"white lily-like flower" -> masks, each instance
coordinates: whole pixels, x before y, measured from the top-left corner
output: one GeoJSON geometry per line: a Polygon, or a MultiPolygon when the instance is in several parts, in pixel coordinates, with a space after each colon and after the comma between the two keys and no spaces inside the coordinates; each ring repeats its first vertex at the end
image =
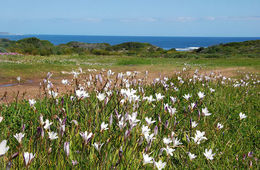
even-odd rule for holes
{"type": "Polygon", "coordinates": [[[177,98],[175,97],[170,96],[170,98],[172,102],[173,105],[177,100],[177,98]]]}
{"type": "Polygon", "coordinates": [[[103,143],[99,144],[101,143],[96,143],[96,141],[93,145],[95,149],[99,152],[100,152],[101,148],[103,145],[103,143]]]}
{"type": "Polygon", "coordinates": [[[144,126],[143,124],[142,129],[142,134],[144,135],[148,133],[149,135],[150,131],[150,130],[148,126],[144,126]]]}
{"type": "Polygon", "coordinates": [[[0,144],[0,156],[4,155],[9,149],[9,146],[7,146],[7,140],[3,140],[0,144]]]}
{"type": "Polygon", "coordinates": [[[195,159],[197,156],[196,155],[191,153],[192,152],[188,152],[188,155],[190,159],[191,160],[195,159]]]}
{"type": "Polygon", "coordinates": [[[192,121],[192,128],[193,128],[197,127],[198,123],[195,122],[197,121],[192,121]]]}
{"type": "Polygon", "coordinates": [[[141,120],[136,119],[137,117],[137,112],[133,112],[132,115],[128,115],[128,119],[131,126],[136,126],[136,124],[141,120]]]}
{"type": "Polygon", "coordinates": [[[147,154],[143,153],[143,164],[145,165],[146,164],[153,163],[153,158],[151,157],[147,154]]]}
{"type": "Polygon", "coordinates": [[[89,97],[89,95],[86,91],[82,90],[76,90],[76,95],[78,98],[79,99],[83,99],[89,97]]]}
{"type": "Polygon", "coordinates": [[[168,155],[173,156],[173,152],[176,150],[171,148],[167,145],[165,149],[164,147],[163,150],[165,150],[167,154],[168,155]]]}
{"type": "Polygon", "coordinates": [[[241,112],[239,113],[240,119],[240,120],[245,119],[247,116],[241,112]]]}
{"type": "Polygon", "coordinates": [[[107,129],[108,125],[109,124],[105,124],[105,122],[102,122],[101,127],[101,131],[106,130],[108,130],[108,127],[107,129]]]}
{"type": "Polygon", "coordinates": [[[99,93],[97,96],[97,99],[98,97],[99,101],[103,101],[104,100],[106,96],[105,97],[105,93],[99,93]]]}
{"type": "Polygon", "coordinates": [[[29,99],[29,103],[32,108],[35,104],[37,102],[33,99],[29,99]]]}
{"type": "Polygon", "coordinates": [[[183,97],[188,101],[190,97],[191,97],[193,96],[189,94],[185,94],[183,97]]]}
{"type": "Polygon", "coordinates": [[[17,139],[17,140],[20,144],[22,140],[22,138],[26,135],[22,133],[18,133],[13,136],[17,139]]]}
{"type": "Polygon", "coordinates": [[[155,139],[154,134],[154,133],[151,134],[147,133],[145,134],[144,135],[147,142],[148,143],[150,143],[155,139]]]}
{"type": "Polygon", "coordinates": [[[215,154],[212,153],[212,149],[209,150],[205,149],[204,155],[207,159],[211,160],[215,159],[213,157],[215,154]]]}
{"type": "Polygon", "coordinates": [[[143,100],[146,100],[150,103],[156,100],[152,98],[154,97],[151,95],[148,97],[144,97],[143,100]]]}
{"type": "Polygon", "coordinates": [[[0,116],[0,124],[2,122],[3,118],[4,117],[0,116]]]}
{"type": "Polygon", "coordinates": [[[208,110],[207,108],[203,108],[202,111],[202,112],[204,115],[205,116],[210,116],[211,114],[208,110]]]}
{"type": "Polygon", "coordinates": [[[63,83],[61,84],[68,85],[69,83],[67,79],[63,79],[61,82],[63,83]]]}
{"type": "Polygon", "coordinates": [[[26,151],[23,155],[25,164],[27,167],[29,165],[35,156],[35,154],[27,152],[26,151]]]}
{"type": "Polygon", "coordinates": [[[169,145],[171,142],[172,144],[172,142],[171,138],[163,138],[163,143],[167,145],[169,145]]]}
{"type": "Polygon", "coordinates": [[[16,78],[19,83],[21,81],[21,77],[19,76],[16,78]]]}
{"type": "Polygon", "coordinates": [[[215,89],[211,88],[210,87],[210,91],[211,93],[215,92],[215,89]]]}
{"type": "Polygon", "coordinates": [[[93,135],[91,131],[89,134],[86,130],[85,132],[81,132],[80,134],[83,139],[84,139],[85,143],[86,144],[87,144],[89,140],[92,136],[93,135]]]}
{"type": "Polygon", "coordinates": [[[165,96],[164,96],[160,93],[157,93],[155,94],[156,98],[157,102],[158,101],[162,100],[165,96]]]}
{"type": "Polygon", "coordinates": [[[121,131],[126,125],[124,118],[125,117],[121,117],[121,119],[118,123],[118,125],[121,131]]]}
{"type": "Polygon", "coordinates": [[[176,108],[174,108],[168,107],[168,111],[172,117],[177,111],[176,108]]]}
{"type": "Polygon", "coordinates": [[[44,129],[50,129],[50,126],[54,123],[51,122],[47,119],[46,119],[44,127],[44,129]]]}
{"type": "Polygon", "coordinates": [[[48,132],[49,138],[50,140],[54,140],[58,138],[57,133],[55,132],[48,132]]]}
{"type": "Polygon", "coordinates": [[[56,98],[58,95],[58,93],[54,91],[50,90],[49,91],[49,95],[53,97],[54,98],[56,98]]]}
{"type": "Polygon", "coordinates": [[[180,142],[181,141],[177,139],[179,138],[173,138],[172,143],[173,141],[173,147],[178,147],[176,146],[183,144],[180,142]]]}
{"type": "Polygon", "coordinates": [[[200,144],[200,143],[202,140],[206,140],[208,139],[204,136],[205,134],[205,132],[202,132],[198,130],[196,130],[196,132],[195,137],[192,137],[192,139],[193,139],[195,143],[200,144]]]}
{"type": "Polygon", "coordinates": [[[218,129],[222,129],[224,126],[222,124],[218,123],[217,126],[218,129]]]}
{"type": "Polygon", "coordinates": [[[154,162],[155,165],[158,170],[160,170],[164,168],[165,168],[166,164],[166,162],[162,162],[160,159],[158,162],[154,162]]]}
{"type": "Polygon", "coordinates": [[[156,122],[157,121],[152,121],[152,118],[145,117],[145,121],[147,122],[148,126],[156,122]]]}
{"type": "Polygon", "coordinates": [[[200,91],[199,93],[198,91],[198,96],[201,100],[202,99],[206,96],[205,95],[204,93],[200,91]]]}

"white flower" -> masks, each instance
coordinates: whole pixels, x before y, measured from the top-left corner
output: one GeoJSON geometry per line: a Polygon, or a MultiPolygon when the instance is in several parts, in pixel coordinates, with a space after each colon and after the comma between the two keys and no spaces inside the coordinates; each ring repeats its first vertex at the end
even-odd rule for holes
{"type": "Polygon", "coordinates": [[[170,98],[172,102],[173,105],[177,100],[177,98],[175,97],[170,96],[170,98]]]}
{"type": "Polygon", "coordinates": [[[210,89],[211,94],[213,92],[215,92],[215,89],[211,88],[210,89]]]}
{"type": "Polygon", "coordinates": [[[195,103],[191,103],[190,107],[191,105],[191,109],[195,109],[194,108],[196,104],[195,103]]]}
{"type": "Polygon", "coordinates": [[[108,126],[108,124],[105,124],[105,122],[102,122],[101,127],[101,131],[109,129],[107,128],[108,126]]]}
{"type": "Polygon", "coordinates": [[[152,118],[145,117],[145,121],[147,122],[148,126],[156,122],[157,121],[152,121],[152,118]]]}
{"type": "Polygon", "coordinates": [[[209,152],[206,148],[204,154],[207,159],[211,160],[215,159],[213,157],[215,154],[212,153],[212,149],[209,150],[209,152]]]}
{"type": "Polygon", "coordinates": [[[46,119],[44,127],[44,129],[50,129],[51,124],[52,126],[52,121],[51,123],[48,119],[46,119]]]}
{"type": "Polygon", "coordinates": [[[58,95],[58,93],[54,91],[49,91],[49,95],[50,95],[54,98],[56,98],[58,95]]]}
{"type": "Polygon", "coordinates": [[[29,99],[29,103],[31,107],[35,105],[36,101],[33,99],[29,99]]]}
{"type": "Polygon", "coordinates": [[[58,138],[57,133],[53,132],[48,132],[49,138],[50,140],[54,140],[58,138]]]}
{"type": "Polygon", "coordinates": [[[195,122],[197,121],[192,121],[192,128],[193,128],[197,127],[198,123],[195,122]]]}
{"type": "Polygon", "coordinates": [[[134,127],[135,125],[136,127],[137,122],[141,121],[137,119],[136,120],[137,114],[137,112],[133,112],[131,117],[131,115],[128,115],[128,118],[130,125],[134,127]]]}
{"type": "Polygon", "coordinates": [[[83,90],[76,90],[76,95],[78,98],[79,99],[83,99],[89,97],[89,94],[83,90]]]}
{"type": "Polygon", "coordinates": [[[98,97],[99,101],[103,101],[104,100],[106,96],[105,97],[105,93],[99,93],[97,96],[97,99],[98,97]]]}
{"type": "Polygon", "coordinates": [[[163,138],[164,145],[165,144],[167,145],[173,142],[172,141],[170,138],[163,138]]]}
{"type": "Polygon", "coordinates": [[[222,124],[218,123],[217,126],[218,129],[222,129],[224,126],[222,124]]]}
{"type": "Polygon", "coordinates": [[[20,82],[21,78],[19,75],[16,79],[18,79],[16,80],[20,82]]]}
{"type": "Polygon", "coordinates": [[[25,164],[26,166],[30,164],[32,160],[35,156],[35,154],[27,152],[26,151],[23,155],[25,164]]]}
{"type": "Polygon", "coordinates": [[[88,141],[92,136],[93,135],[91,131],[89,134],[86,130],[84,133],[82,131],[80,134],[83,139],[84,139],[86,145],[88,142],[88,141]]]}
{"type": "Polygon", "coordinates": [[[156,95],[156,100],[159,101],[163,99],[164,97],[164,96],[160,94],[162,93],[158,93],[158,95],[156,92],[155,97],[156,95]]]}
{"type": "Polygon", "coordinates": [[[154,133],[151,134],[147,133],[143,135],[145,136],[145,138],[147,142],[147,143],[151,143],[155,138],[154,137],[154,133]]]}
{"type": "Polygon", "coordinates": [[[151,95],[149,97],[145,97],[142,99],[146,100],[150,103],[156,100],[152,98],[154,97],[151,95]]]}
{"type": "Polygon", "coordinates": [[[200,91],[198,94],[199,98],[202,99],[205,97],[204,93],[200,91]]]}
{"type": "Polygon", "coordinates": [[[190,94],[185,94],[183,97],[188,101],[191,96],[190,94]]]}
{"type": "Polygon", "coordinates": [[[2,122],[3,118],[4,117],[0,116],[0,124],[2,122]]]}
{"type": "Polygon", "coordinates": [[[103,146],[102,142],[101,144],[95,142],[93,145],[95,149],[99,152],[100,152],[102,146],[103,146]]]}
{"type": "Polygon", "coordinates": [[[239,113],[240,119],[240,120],[245,119],[247,116],[241,112],[239,113]]]}
{"type": "Polygon", "coordinates": [[[168,155],[173,156],[173,152],[176,150],[171,148],[167,145],[165,149],[164,147],[163,150],[165,150],[167,154],[168,155]]]}
{"type": "Polygon", "coordinates": [[[61,84],[68,85],[68,83],[69,83],[67,79],[63,79],[61,82],[63,83],[61,84]]]}
{"type": "Polygon", "coordinates": [[[121,117],[121,119],[118,123],[118,125],[120,129],[120,130],[124,128],[126,125],[125,120],[124,122],[124,117],[121,117]]]}
{"type": "Polygon", "coordinates": [[[174,146],[175,147],[182,144],[180,141],[180,139],[179,141],[177,137],[176,140],[174,137],[172,141],[174,146]]]}
{"type": "Polygon", "coordinates": [[[205,132],[202,132],[198,130],[196,130],[196,132],[195,137],[192,137],[192,139],[193,139],[195,143],[200,144],[200,143],[202,140],[206,140],[208,139],[204,136],[205,134],[205,132]]]}
{"type": "Polygon", "coordinates": [[[64,145],[64,152],[65,152],[68,157],[69,155],[69,148],[70,142],[65,142],[64,145]]]}
{"type": "Polygon", "coordinates": [[[9,146],[5,145],[7,144],[7,140],[3,140],[0,144],[0,156],[4,155],[9,149],[9,146]]]}
{"type": "Polygon", "coordinates": [[[210,113],[209,112],[207,108],[203,108],[202,111],[202,112],[204,115],[205,116],[210,116],[212,114],[210,113]]]}
{"type": "Polygon", "coordinates": [[[142,129],[142,134],[144,135],[148,133],[149,135],[150,131],[150,130],[148,126],[144,126],[143,124],[142,129]]]}
{"type": "Polygon", "coordinates": [[[189,152],[188,151],[188,155],[190,159],[191,160],[195,159],[197,156],[196,155],[189,152]]]}
{"type": "Polygon", "coordinates": [[[166,164],[166,162],[162,162],[160,159],[158,162],[154,162],[154,163],[158,170],[160,170],[164,168],[165,168],[166,164]]]}
{"type": "Polygon", "coordinates": [[[153,163],[152,159],[153,161],[153,159],[151,156],[150,158],[148,154],[143,153],[143,160],[144,166],[146,164],[153,163]]]}
{"type": "Polygon", "coordinates": [[[22,140],[22,139],[25,135],[26,134],[20,133],[16,134],[14,136],[17,140],[20,144],[22,140]]]}
{"type": "Polygon", "coordinates": [[[174,108],[168,107],[168,111],[172,117],[177,111],[176,108],[174,108]]]}

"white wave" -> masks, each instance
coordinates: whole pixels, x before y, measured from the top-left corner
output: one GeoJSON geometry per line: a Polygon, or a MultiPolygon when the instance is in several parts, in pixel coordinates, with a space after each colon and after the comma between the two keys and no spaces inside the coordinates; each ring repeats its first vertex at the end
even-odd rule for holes
{"type": "Polygon", "coordinates": [[[201,48],[199,47],[188,47],[186,48],[176,48],[176,51],[190,51],[195,50],[201,48]]]}

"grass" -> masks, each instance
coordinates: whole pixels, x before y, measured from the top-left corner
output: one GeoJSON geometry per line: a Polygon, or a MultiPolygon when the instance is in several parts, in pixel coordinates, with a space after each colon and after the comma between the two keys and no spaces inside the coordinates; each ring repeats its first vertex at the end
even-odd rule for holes
{"type": "MultiPolygon", "coordinates": [[[[34,105],[25,100],[20,102],[0,105],[0,112],[3,119],[0,125],[1,141],[7,140],[7,144],[10,148],[0,159],[0,164],[3,169],[11,163],[11,169],[59,169],[63,168],[68,169],[149,169],[156,168],[156,162],[160,160],[166,163],[165,169],[259,169],[258,163],[259,151],[259,130],[258,125],[259,115],[259,78],[255,75],[244,75],[240,80],[226,79],[222,76],[217,74],[211,75],[210,81],[204,75],[195,74],[191,78],[186,71],[169,78],[163,77],[152,84],[146,84],[147,77],[142,77],[142,81],[136,81],[136,77],[133,72],[130,76],[124,75],[125,80],[106,77],[107,71],[101,74],[97,73],[98,79],[95,79],[96,75],[92,74],[93,80],[82,75],[69,81],[72,89],[84,91],[90,95],[85,98],[81,98],[73,91],[68,91],[55,97],[48,95],[43,100],[37,100],[34,105]],[[196,143],[193,138],[197,130],[204,132],[207,139],[202,140],[200,144],[196,143]],[[23,156],[25,152],[33,153],[35,157],[26,166],[23,156]],[[204,156],[205,149],[211,149],[215,155],[211,161],[204,156]],[[94,133],[86,143],[80,134],[85,131],[94,133]],[[20,144],[14,137],[15,133],[24,133],[25,135],[20,144]],[[144,154],[148,154],[154,161],[144,165],[144,154]],[[182,143],[175,146],[172,142],[165,145],[164,138],[174,141],[178,140],[182,143]],[[58,138],[53,140],[49,138],[48,132],[56,132],[58,138]],[[205,116],[201,110],[208,107],[211,116],[205,116]],[[145,118],[150,118],[156,122],[148,125],[145,118]],[[65,142],[69,142],[69,154],[64,148],[65,142]],[[170,154],[165,151],[167,146],[175,150],[170,154]],[[190,160],[188,152],[196,155],[196,159],[190,160]],[[47,118],[52,123],[49,128],[45,128],[47,118]],[[107,125],[107,130],[101,130],[102,121],[107,125]],[[149,102],[144,98],[151,95],[154,101],[149,102]],[[154,138],[151,142],[146,137],[154,133],[154,138]],[[199,99],[198,92],[203,92],[206,96],[199,99]],[[246,119],[240,119],[239,112],[246,115],[246,119]],[[94,144],[102,144],[101,149],[94,148],[94,144]],[[98,94],[104,94],[106,99],[97,98],[98,94]],[[187,101],[183,96],[190,93],[191,97],[187,101]],[[193,120],[199,124],[193,128],[191,124],[193,120]],[[161,100],[155,96],[160,93],[164,96],[161,100]],[[170,113],[171,108],[176,108],[176,113],[170,113]],[[224,128],[217,128],[218,123],[222,124],[224,128]],[[39,120],[42,114],[44,123],[39,120]],[[124,94],[122,89],[130,90],[124,94]],[[176,101],[172,101],[171,97],[175,97],[176,101]],[[131,88],[137,90],[131,92],[131,88]],[[137,117],[133,116],[136,111],[137,117]],[[190,106],[195,103],[194,107],[190,106]],[[123,126],[119,126],[120,122],[123,126]]],[[[48,94],[47,84],[42,85],[48,94]]],[[[49,91],[55,91],[56,87],[52,87],[49,91]]],[[[143,59],[144,63],[150,59],[143,59]]],[[[167,60],[162,59],[161,64],[167,60]]]]}
{"type": "Polygon", "coordinates": [[[74,55],[52,56],[37,56],[23,55],[21,56],[0,56],[0,69],[1,71],[0,76],[3,79],[15,79],[18,75],[24,78],[31,78],[38,77],[43,78],[42,74],[43,75],[50,71],[57,73],[59,73],[62,71],[66,71],[80,67],[85,68],[95,68],[99,69],[103,68],[108,69],[116,69],[119,71],[125,71],[132,67],[147,68],[151,69],[148,71],[156,71],[160,68],[162,68],[162,71],[169,71],[181,69],[184,65],[188,64],[192,69],[201,68],[207,70],[211,69],[228,68],[239,68],[243,67],[244,70],[250,70],[254,72],[259,72],[260,64],[260,59],[258,58],[215,58],[211,59],[203,58],[145,58],[138,57],[120,56],[106,56],[84,55],[74,55]]]}

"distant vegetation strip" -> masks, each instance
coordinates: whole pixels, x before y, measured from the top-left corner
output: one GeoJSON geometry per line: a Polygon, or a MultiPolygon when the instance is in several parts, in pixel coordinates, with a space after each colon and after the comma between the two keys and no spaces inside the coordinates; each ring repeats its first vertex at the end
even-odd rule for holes
{"type": "Polygon", "coordinates": [[[241,42],[234,42],[225,44],[221,44],[212,46],[206,48],[202,47],[188,52],[183,52],[177,51],[173,48],[169,50],[166,50],[148,43],[132,42],[128,42],[116,45],[111,45],[107,43],[86,43],[73,41],[66,44],[54,45],[50,42],[46,40],[41,40],[32,36],[31,38],[27,38],[16,41],[12,41],[8,39],[0,39],[0,53],[14,53],[32,55],[39,55],[43,56],[56,55],[67,55],[74,54],[85,55],[89,54],[100,55],[125,55],[129,56],[152,57],[158,57],[181,58],[186,58],[190,57],[197,58],[201,57],[208,58],[216,58],[239,57],[245,57],[260,58],[260,40],[247,41],[241,42]]]}

